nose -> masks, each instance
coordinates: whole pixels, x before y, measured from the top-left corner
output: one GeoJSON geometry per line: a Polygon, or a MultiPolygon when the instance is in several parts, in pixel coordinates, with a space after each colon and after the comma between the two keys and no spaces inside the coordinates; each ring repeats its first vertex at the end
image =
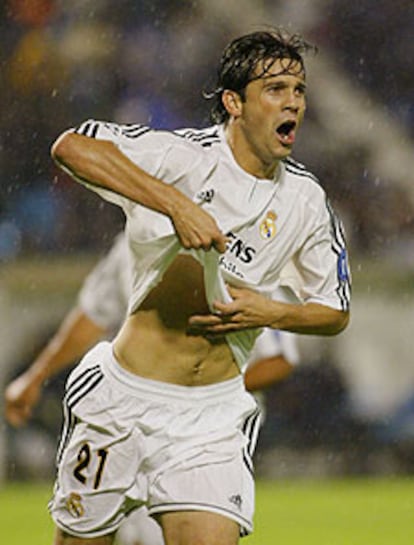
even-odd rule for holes
{"type": "Polygon", "coordinates": [[[293,90],[287,90],[285,98],[284,107],[284,109],[297,113],[299,110],[303,99],[297,95],[297,93],[293,90]]]}

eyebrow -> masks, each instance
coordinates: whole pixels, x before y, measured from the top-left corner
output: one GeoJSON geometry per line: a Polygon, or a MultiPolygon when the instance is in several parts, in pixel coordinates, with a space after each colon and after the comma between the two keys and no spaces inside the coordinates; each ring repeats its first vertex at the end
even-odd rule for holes
{"type": "Polygon", "coordinates": [[[255,78],[261,80],[268,81],[273,79],[274,78],[279,78],[282,76],[291,76],[296,78],[300,78],[297,84],[306,87],[306,82],[305,75],[303,72],[302,74],[298,73],[294,73],[287,71],[281,71],[281,72],[273,74],[269,73],[265,74],[258,78],[255,78]]]}

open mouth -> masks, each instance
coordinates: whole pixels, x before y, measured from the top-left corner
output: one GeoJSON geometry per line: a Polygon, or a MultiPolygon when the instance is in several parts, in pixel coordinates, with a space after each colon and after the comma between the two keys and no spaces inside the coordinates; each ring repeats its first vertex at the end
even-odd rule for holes
{"type": "Polygon", "coordinates": [[[296,122],[294,121],[287,121],[278,126],[276,131],[280,138],[281,143],[285,145],[289,145],[289,146],[293,144],[295,140],[295,136],[296,122]]]}

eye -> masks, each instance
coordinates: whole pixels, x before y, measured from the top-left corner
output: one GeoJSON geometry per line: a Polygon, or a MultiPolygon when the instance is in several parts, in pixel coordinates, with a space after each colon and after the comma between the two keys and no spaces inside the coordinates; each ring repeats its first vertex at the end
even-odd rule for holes
{"type": "Polygon", "coordinates": [[[306,86],[302,84],[296,87],[295,91],[297,94],[302,96],[306,94],[306,86]]]}
{"type": "Polygon", "coordinates": [[[284,89],[284,86],[281,84],[273,84],[269,86],[268,86],[267,90],[271,92],[278,92],[284,89]]]}

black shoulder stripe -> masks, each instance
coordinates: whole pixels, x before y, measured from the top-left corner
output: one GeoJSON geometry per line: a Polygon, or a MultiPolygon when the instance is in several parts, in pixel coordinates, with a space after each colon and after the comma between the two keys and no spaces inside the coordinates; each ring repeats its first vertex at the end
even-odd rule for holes
{"type": "Polygon", "coordinates": [[[152,130],[148,127],[143,125],[125,126],[126,125],[122,126],[121,131],[122,135],[128,138],[137,138],[147,133],[152,130]]]}
{"type": "Polygon", "coordinates": [[[182,130],[173,131],[176,135],[187,140],[198,143],[204,147],[209,147],[216,143],[220,143],[220,138],[218,134],[217,129],[212,130],[210,129],[199,129],[201,130],[193,129],[186,129],[182,130]]]}
{"type": "Polygon", "coordinates": [[[91,122],[85,122],[75,129],[75,132],[79,134],[86,135],[89,128],[91,124],[91,122]]]}
{"type": "Polygon", "coordinates": [[[76,128],[74,132],[78,134],[79,134],[90,137],[95,138],[99,127],[99,123],[97,122],[90,121],[86,121],[76,128]]]}
{"type": "Polygon", "coordinates": [[[341,308],[345,311],[349,309],[351,293],[351,284],[347,268],[347,256],[344,232],[342,224],[332,208],[328,199],[326,199],[326,205],[330,217],[332,237],[332,251],[337,255],[338,283],[336,290],[338,296],[341,303],[341,308]],[[342,269],[346,267],[346,271],[342,269]]]}
{"type": "Polygon", "coordinates": [[[304,164],[296,160],[291,157],[287,157],[287,158],[283,160],[288,164],[301,170],[307,170],[304,164]]]}
{"type": "Polygon", "coordinates": [[[286,171],[294,175],[308,178],[312,180],[320,185],[320,183],[317,177],[310,172],[303,168],[298,168],[286,163],[285,164],[286,171]]]}
{"type": "Polygon", "coordinates": [[[346,245],[344,231],[342,224],[337,216],[334,211],[330,203],[329,199],[326,199],[326,206],[329,214],[333,236],[333,243],[336,248],[338,253],[344,249],[346,245]]]}

